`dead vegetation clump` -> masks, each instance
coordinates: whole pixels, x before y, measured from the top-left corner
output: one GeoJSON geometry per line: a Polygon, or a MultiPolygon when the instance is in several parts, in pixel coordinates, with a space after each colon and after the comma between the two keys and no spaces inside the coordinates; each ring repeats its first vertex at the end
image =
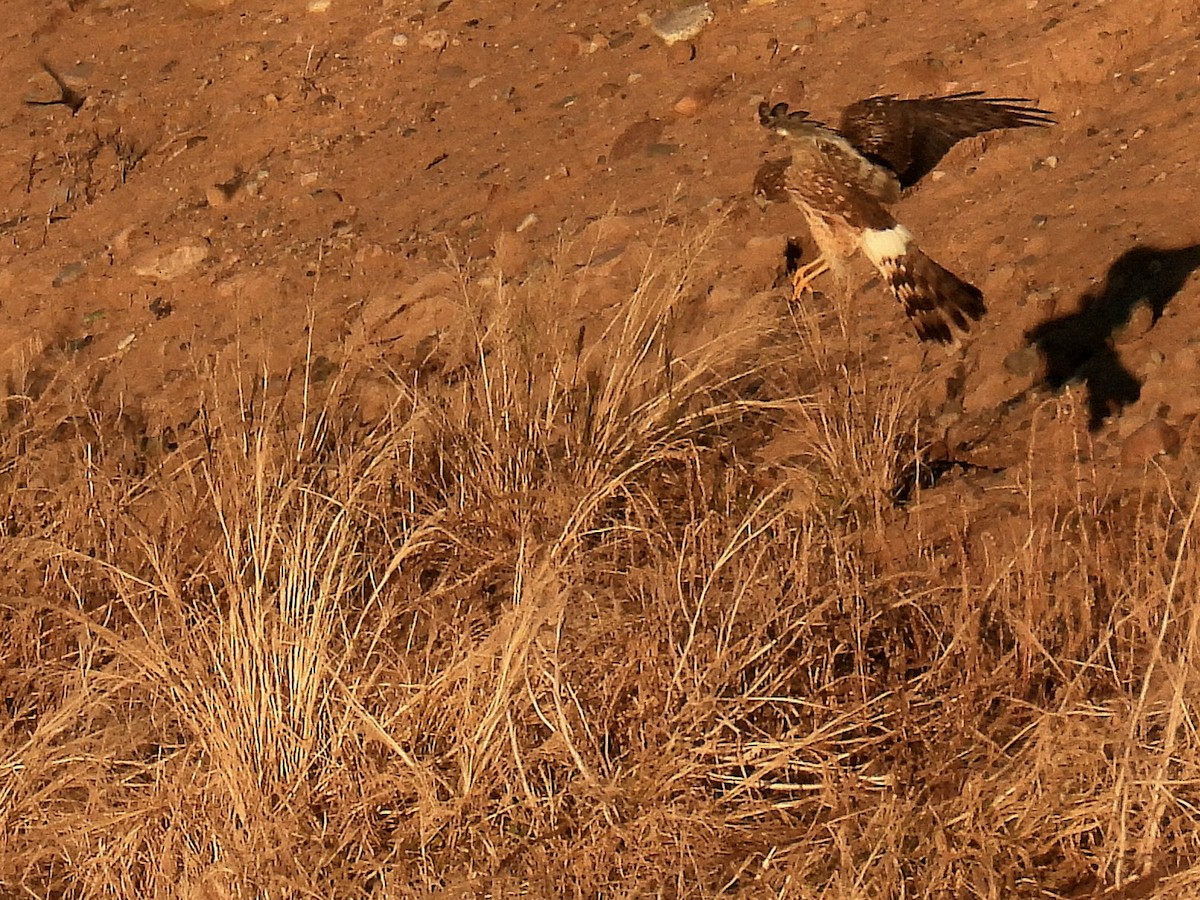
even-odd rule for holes
{"type": "Polygon", "coordinates": [[[370,428],[354,424],[355,367],[325,384],[299,376],[291,394],[264,408],[253,377],[234,372],[240,391],[216,384],[176,447],[156,445],[65,382],[29,389],[15,358],[0,446],[0,607],[5,637],[0,647],[0,880],[15,897],[498,896],[1047,897],[1182,895],[1195,888],[1200,759],[1191,701],[1197,686],[1195,485],[1156,483],[1137,496],[1111,496],[1078,467],[1065,480],[1036,465],[1017,478],[1023,504],[1007,519],[948,514],[935,523],[892,502],[896,478],[920,447],[916,387],[821,354],[812,340],[780,340],[760,323],[685,349],[672,327],[703,240],[672,257],[652,256],[634,293],[598,337],[564,325],[546,293],[458,271],[469,360],[446,377],[396,384],[392,410],[370,428]],[[765,461],[764,448],[786,436],[787,452],[765,461]]]}

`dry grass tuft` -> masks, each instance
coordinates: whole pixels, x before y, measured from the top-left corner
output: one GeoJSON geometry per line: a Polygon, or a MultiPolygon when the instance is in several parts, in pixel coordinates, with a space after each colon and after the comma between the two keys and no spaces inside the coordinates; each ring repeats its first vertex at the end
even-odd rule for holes
{"type": "Polygon", "coordinates": [[[530,896],[1021,897],[1184,896],[1196,888],[1200,751],[1191,699],[1197,695],[1197,485],[1154,483],[1138,496],[1105,494],[1090,473],[1029,466],[1010,514],[965,511],[928,528],[889,500],[899,472],[916,451],[921,384],[893,382],[850,354],[830,354],[815,325],[780,345],[758,323],[693,344],[675,327],[706,245],[703,232],[676,253],[652,252],[634,292],[597,335],[564,324],[546,281],[514,284],[457,266],[467,358],[417,385],[397,383],[391,413],[370,429],[353,424],[354,369],[323,385],[299,372],[292,393],[264,405],[264,380],[235,372],[213,386],[193,426],[170,447],[138,435],[132,417],[14,358],[0,448],[0,613],[7,638],[0,646],[0,880],[12,896],[530,896]]]}

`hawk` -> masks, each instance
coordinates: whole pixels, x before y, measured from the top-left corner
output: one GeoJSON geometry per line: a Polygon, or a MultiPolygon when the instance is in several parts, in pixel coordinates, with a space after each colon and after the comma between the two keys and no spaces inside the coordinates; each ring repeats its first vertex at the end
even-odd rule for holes
{"type": "Polygon", "coordinates": [[[919,182],[958,141],[997,129],[1053,125],[1052,114],[1021,98],[987,98],[979,91],[908,100],[891,95],[869,97],[845,108],[837,130],[810,119],[806,111],[789,112],[785,103],[759,105],[759,120],[764,126],[789,140],[792,159],[766,163],[756,178],[755,190],[773,199],[785,194],[803,211],[820,257],[797,272],[793,281],[795,297],[818,275],[859,250],[873,263],[904,308],[921,340],[946,343],[952,339],[951,325],[964,332],[987,311],[980,291],[921,252],[912,235],[886,208],[900,199],[901,191],[919,182]]]}

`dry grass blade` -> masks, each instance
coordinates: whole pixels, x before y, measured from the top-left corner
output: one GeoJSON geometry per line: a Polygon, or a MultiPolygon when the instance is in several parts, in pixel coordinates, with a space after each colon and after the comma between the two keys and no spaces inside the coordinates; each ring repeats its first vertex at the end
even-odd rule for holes
{"type": "MultiPolygon", "coordinates": [[[[1197,484],[1149,482],[1138,496],[1111,496],[1082,468],[1067,483],[1030,465],[1004,520],[963,509],[946,516],[894,508],[891,489],[920,438],[922,382],[884,376],[814,316],[790,344],[753,317],[713,339],[685,329],[709,235],[663,228],[620,307],[565,315],[562,272],[514,285],[458,262],[437,283],[457,284],[462,352],[438,370],[396,386],[388,414],[368,428],[354,421],[355,368],[320,388],[305,376],[265,403],[272,379],[236,371],[215,376],[201,413],[173,451],[152,454],[80,389],[16,360],[0,447],[0,623],[0,885],[15,896],[347,897],[502,896],[1053,897],[1190,895],[1199,883],[1200,742],[1196,739],[1197,484]]],[[[1078,451],[1039,443],[1030,453],[1078,451]]]]}

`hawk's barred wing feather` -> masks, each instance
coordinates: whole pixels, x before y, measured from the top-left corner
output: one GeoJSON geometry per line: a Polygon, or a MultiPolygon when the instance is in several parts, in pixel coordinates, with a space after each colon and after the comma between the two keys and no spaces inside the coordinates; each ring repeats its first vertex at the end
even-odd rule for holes
{"type": "Polygon", "coordinates": [[[856,152],[853,147],[847,146],[844,139],[839,138],[817,142],[824,163],[843,184],[854,185],[877,203],[888,205],[896,203],[900,198],[901,189],[897,177],[890,169],[876,164],[856,152]]]}
{"type": "Polygon", "coordinates": [[[802,206],[825,218],[835,218],[855,229],[888,229],[897,223],[886,207],[880,194],[871,184],[856,177],[850,170],[853,161],[846,159],[825,141],[817,141],[809,145],[799,145],[794,148],[791,166],[785,177],[786,191],[802,206]]]}
{"type": "Polygon", "coordinates": [[[843,111],[839,131],[864,155],[887,166],[898,176],[902,187],[908,188],[929,173],[955,144],[964,139],[997,129],[1046,126],[1054,122],[1051,112],[1036,107],[1026,98],[984,97],[979,90],[937,97],[903,100],[894,95],[880,95],[856,102],[843,111]]]}

